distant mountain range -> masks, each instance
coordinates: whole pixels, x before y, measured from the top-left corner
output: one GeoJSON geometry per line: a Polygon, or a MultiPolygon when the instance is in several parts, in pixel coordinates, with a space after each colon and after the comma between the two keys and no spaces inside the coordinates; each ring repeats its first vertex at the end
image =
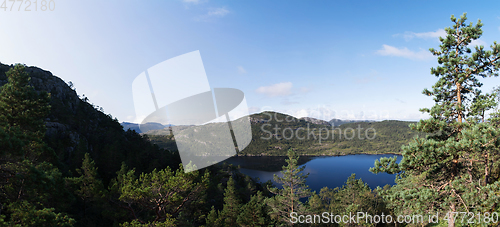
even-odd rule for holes
{"type": "MultiPolygon", "coordinates": [[[[125,122],[121,123],[125,131],[129,129],[134,130],[139,133],[145,133],[153,135],[163,135],[170,134],[168,127],[168,125],[163,125],[159,123],[153,123],[149,122],[145,124],[140,127],[139,124],[135,123],[125,122]]],[[[314,124],[328,126],[339,126],[343,124],[349,123],[362,122],[376,122],[373,120],[347,120],[333,119],[329,121],[326,121],[314,118],[308,117],[303,117],[298,119],[314,124]]]]}
{"type": "Polygon", "coordinates": [[[347,120],[335,119],[335,118],[329,121],[326,121],[314,118],[308,117],[303,117],[299,119],[315,124],[329,126],[339,126],[347,123],[366,122],[377,122],[373,120],[347,120]]]}
{"type": "MultiPolygon", "coordinates": [[[[361,120],[357,121],[351,120],[346,121],[333,119],[335,128],[329,122],[311,118],[297,118],[285,114],[273,112],[263,112],[250,115],[252,134],[252,142],[242,151],[237,155],[260,156],[285,156],[288,149],[293,148],[299,155],[339,155],[368,153],[372,154],[389,153],[397,154],[401,152],[401,146],[406,144],[419,133],[409,129],[410,122],[389,120],[377,122],[361,120]]],[[[175,138],[171,135],[169,128],[150,130],[146,133],[151,141],[161,147],[170,150],[176,150],[175,138]]],[[[192,135],[193,131],[189,126],[172,126],[178,133],[174,137],[188,138],[192,135]]],[[[199,146],[206,146],[208,140],[212,145],[216,145],[217,139],[206,138],[206,142],[200,142],[199,146]]],[[[223,123],[212,123],[207,130],[216,131],[223,123]]]]}
{"type": "Polygon", "coordinates": [[[329,121],[329,124],[333,126],[338,126],[348,123],[365,122],[377,122],[373,120],[343,120],[337,119],[333,119],[329,121]]]}
{"type": "Polygon", "coordinates": [[[151,123],[149,122],[140,126],[139,124],[135,123],[125,122],[121,122],[123,123],[120,123],[123,127],[125,131],[129,130],[127,129],[134,130],[139,133],[144,133],[148,132],[152,130],[156,130],[163,129],[169,126],[165,125],[163,125],[159,123],[151,123]],[[141,129],[142,127],[142,131],[141,129]]]}

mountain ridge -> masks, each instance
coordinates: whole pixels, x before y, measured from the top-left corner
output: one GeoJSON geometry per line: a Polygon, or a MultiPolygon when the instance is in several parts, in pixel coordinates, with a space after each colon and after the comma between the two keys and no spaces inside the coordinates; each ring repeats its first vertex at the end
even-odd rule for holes
{"type": "Polygon", "coordinates": [[[120,124],[124,129],[125,131],[130,129],[135,131],[138,133],[146,133],[149,131],[153,130],[157,130],[162,129],[168,127],[168,125],[165,125],[158,123],[149,122],[141,125],[141,124],[134,123],[128,122],[121,122],[120,124]],[[142,131],[141,129],[142,127],[142,131]]]}
{"type": "MultiPolygon", "coordinates": [[[[150,134],[161,134],[161,130],[166,128],[170,125],[163,125],[159,123],[148,122],[146,125],[151,125],[151,127],[148,127],[147,131],[143,132],[140,129],[140,124],[136,123],[128,122],[124,121],[120,123],[124,128],[125,131],[129,129],[134,130],[139,133],[150,134]]],[[[319,125],[332,126],[339,126],[343,124],[349,123],[364,122],[378,122],[374,120],[350,120],[334,119],[327,121],[315,118],[309,117],[302,117],[298,119],[315,124],[319,125]]],[[[257,114],[261,114],[265,112],[270,112],[268,111],[264,111],[262,112],[249,115],[251,116],[257,114]]],[[[251,119],[251,122],[260,121],[260,120],[251,119]]],[[[284,114],[285,113],[273,112],[274,113],[284,114]]],[[[290,116],[292,115],[287,115],[290,116]]]]}
{"type": "MultiPolygon", "coordinates": [[[[53,161],[61,168],[65,174],[75,173],[75,169],[80,167],[85,153],[89,154],[99,167],[100,174],[106,181],[112,178],[121,167],[122,162],[131,167],[136,168],[140,171],[150,171],[155,168],[160,169],[169,166],[176,169],[180,160],[178,154],[168,151],[166,152],[155,145],[151,144],[147,138],[131,130],[125,131],[116,118],[104,113],[102,109],[90,103],[86,97],[80,98],[74,88],[49,71],[32,66],[26,66],[25,71],[30,77],[29,84],[37,91],[45,91],[49,93],[51,110],[45,121],[46,131],[44,140],[54,152],[58,160],[53,161]]],[[[0,87],[8,82],[6,72],[15,66],[0,63],[0,87]]]]}
{"type": "MultiPolygon", "coordinates": [[[[399,154],[401,151],[401,146],[408,143],[415,136],[420,134],[410,130],[409,126],[412,122],[389,120],[377,122],[369,122],[363,121],[346,123],[335,127],[330,125],[318,124],[288,115],[270,111],[250,115],[250,119],[252,132],[252,141],[247,147],[237,154],[241,156],[285,156],[287,150],[291,148],[301,155],[336,155],[359,154],[363,153],[368,154],[399,154]]],[[[166,149],[176,149],[175,136],[171,135],[169,130],[165,129],[153,130],[146,133],[151,141],[166,149]]],[[[180,131],[179,136],[188,137],[180,131]]]]}

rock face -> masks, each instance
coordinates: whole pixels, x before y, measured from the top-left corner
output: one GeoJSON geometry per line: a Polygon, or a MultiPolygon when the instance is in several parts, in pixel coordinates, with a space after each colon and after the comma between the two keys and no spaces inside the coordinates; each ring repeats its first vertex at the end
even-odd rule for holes
{"type": "MultiPolygon", "coordinates": [[[[50,95],[50,100],[51,110],[49,116],[45,119],[46,125],[46,140],[59,156],[68,158],[68,162],[72,152],[80,145],[92,150],[95,137],[102,133],[97,131],[104,127],[111,127],[122,132],[122,128],[118,123],[113,121],[110,116],[103,113],[95,109],[95,106],[80,98],[74,89],[61,79],[55,76],[51,72],[35,67],[26,67],[26,71],[30,77],[30,85],[37,91],[47,91],[50,95]]],[[[14,67],[14,65],[7,65],[0,63],[0,87],[8,82],[6,75],[7,71],[14,67]]]]}
{"type": "MultiPolygon", "coordinates": [[[[136,132],[131,130],[124,131],[118,120],[109,114],[105,114],[102,109],[88,102],[88,98],[81,98],[77,95],[76,91],[62,80],[49,72],[35,67],[25,67],[30,77],[30,85],[37,91],[45,91],[49,93],[51,110],[45,121],[46,125],[46,135],[44,140],[50,148],[54,151],[55,155],[51,155],[52,161],[65,171],[73,171],[81,166],[85,153],[89,154],[99,168],[100,175],[103,179],[108,181],[116,176],[116,172],[121,169],[122,162],[131,168],[136,168],[138,172],[149,172],[155,169],[162,169],[168,166],[177,168],[181,162],[178,154],[161,149],[151,143],[147,137],[143,137],[136,132]]],[[[0,64],[0,87],[7,82],[6,72],[15,66],[0,64]]]]}
{"type": "Polygon", "coordinates": [[[321,125],[330,126],[330,123],[326,121],[314,118],[307,117],[303,117],[299,119],[315,124],[321,125]]]}
{"type": "MultiPolygon", "coordinates": [[[[36,67],[26,67],[26,72],[31,76],[30,85],[32,86],[38,91],[45,91],[51,94],[51,106],[55,100],[62,101],[71,111],[75,112],[77,107],[81,102],[75,90],[71,89],[63,80],[55,76],[51,72],[40,69],[36,67]]],[[[5,74],[7,71],[14,67],[13,65],[5,65],[0,62],[0,87],[7,83],[7,78],[5,74]]]]}

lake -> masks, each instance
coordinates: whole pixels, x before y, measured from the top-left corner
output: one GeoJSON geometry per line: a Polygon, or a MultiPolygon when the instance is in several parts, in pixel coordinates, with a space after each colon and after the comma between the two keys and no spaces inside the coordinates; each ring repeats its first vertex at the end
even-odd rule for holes
{"type": "MultiPolygon", "coordinates": [[[[369,172],[369,168],[374,166],[375,160],[384,157],[398,157],[398,163],[403,156],[386,154],[378,155],[358,154],[360,155],[332,156],[320,156],[318,157],[304,156],[299,157],[298,164],[301,166],[305,165],[304,173],[310,173],[306,181],[310,189],[319,193],[320,189],[324,187],[332,188],[341,187],[352,173],[356,173],[356,178],[360,178],[373,189],[378,186],[382,187],[387,184],[392,185],[394,184],[395,175],[384,173],[374,174],[369,172]]],[[[241,166],[240,172],[250,176],[253,178],[258,177],[262,183],[273,179],[274,174],[281,175],[280,171],[282,166],[287,165],[285,161],[286,157],[258,156],[234,156],[225,161],[229,163],[241,166]]]]}

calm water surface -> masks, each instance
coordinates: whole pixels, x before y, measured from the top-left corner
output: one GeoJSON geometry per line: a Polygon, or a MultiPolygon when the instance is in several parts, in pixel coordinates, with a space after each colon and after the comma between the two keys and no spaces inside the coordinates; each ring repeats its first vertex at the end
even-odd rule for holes
{"type": "MultiPolygon", "coordinates": [[[[326,156],[317,157],[303,156],[299,158],[299,166],[306,166],[304,172],[310,174],[306,180],[311,190],[319,192],[321,188],[326,187],[330,188],[341,187],[352,173],[356,173],[356,178],[360,178],[373,189],[378,186],[382,187],[387,184],[392,185],[394,184],[395,175],[384,173],[374,174],[369,172],[369,168],[374,166],[375,160],[384,157],[392,157],[397,156],[399,161],[402,157],[398,155],[370,155],[363,154],[359,155],[335,156],[326,156]]],[[[264,156],[258,157],[247,157],[240,156],[227,159],[228,163],[241,166],[241,172],[254,178],[258,177],[262,183],[273,179],[274,174],[281,175],[280,171],[282,166],[287,164],[285,161],[286,157],[268,157],[264,156]]]]}

